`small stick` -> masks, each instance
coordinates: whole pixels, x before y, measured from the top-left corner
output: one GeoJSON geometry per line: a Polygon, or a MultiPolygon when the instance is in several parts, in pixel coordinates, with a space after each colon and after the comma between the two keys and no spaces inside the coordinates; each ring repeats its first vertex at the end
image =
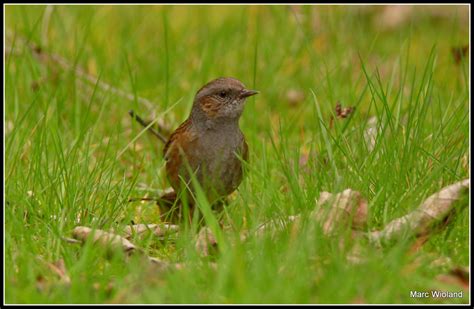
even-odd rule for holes
{"type": "Polygon", "coordinates": [[[129,198],[128,202],[143,201],[157,201],[157,202],[161,200],[158,196],[158,198],[148,198],[144,197],[142,198],[138,197],[140,198],[129,198]]]}
{"type": "MultiPolygon", "coordinates": [[[[146,98],[138,97],[121,89],[115,87],[86,72],[86,70],[70,62],[58,54],[46,52],[41,46],[34,43],[28,39],[6,28],[5,35],[5,40],[10,41],[17,40],[19,46],[28,48],[38,61],[44,65],[51,65],[55,69],[59,68],[65,71],[69,71],[75,74],[78,78],[78,80],[84,81],[89,83],[82,83],[85,87],[93,89],[96,85],[102,91],[111,93],[131,101],[135,101],[135,100],[144,105],[151,111],[157,105],[146,98]]],[[[169,131],[170,129],[168,125],[162,117],[156,120],[158,127],[165,131],[169,131]]],[[[11,45],[4,49],[6,54],[16,54],[18,48],[16,45],[14,51],[11,45]]],[[[161,140],[166,143],[162,135],[160,139],[161,140]]]]}
{"type": "Polygon", "coordinates": [[[154,135],[164,143],[168,142],[167,141],[167,139],[165,137],[152,127],[151,128],[149,121],[148,123],[143,120],[142,118],[135,114],[136,113],[132,110],[130,110],[129,113],[132,118],[133,118],[144,127],[148,129],[147,130],[154,135]]]}

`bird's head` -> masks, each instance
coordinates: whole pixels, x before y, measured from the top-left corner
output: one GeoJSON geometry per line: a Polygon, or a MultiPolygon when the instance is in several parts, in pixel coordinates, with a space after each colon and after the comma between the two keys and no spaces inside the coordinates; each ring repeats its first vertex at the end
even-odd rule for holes
{"type": "Polygon", "coordinates": [[[197,93],[194,100],[192,114],[210,120],[230,120],[238,120],[243,112],[245,100],[250,96],[257,94],[258,91],[246,89],[243,83],[234,78],[226,77],[213,80],[202,87],[197,93]]]}

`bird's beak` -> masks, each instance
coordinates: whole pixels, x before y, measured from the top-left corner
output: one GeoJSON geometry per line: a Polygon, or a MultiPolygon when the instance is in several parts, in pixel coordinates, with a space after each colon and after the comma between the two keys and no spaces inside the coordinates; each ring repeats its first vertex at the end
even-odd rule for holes
{"type": "Polygon", "coordinates": [[[242,98],[245,98],[255,95],[259,93],[259,91],[244,89],[243,89],[240,94],[241,99],[242,98]]]}

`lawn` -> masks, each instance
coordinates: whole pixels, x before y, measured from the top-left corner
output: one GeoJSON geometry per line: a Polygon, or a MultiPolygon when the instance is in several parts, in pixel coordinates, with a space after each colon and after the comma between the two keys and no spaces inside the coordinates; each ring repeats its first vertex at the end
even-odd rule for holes
{"type": "MultiPolygon", "coordinates": [[[[396,10],[379,6],[69,6],[6,5],[5,10],[4,227],[5,303],[420,303],[469,303],[470,297],[467,284],[452,274],[454,269],[469,267],[469,208],[463,206],[448,226],[429,236],[423,245],[408,235],[377,247],[363,240],[356,243],[360,256],[356,263],[347,258],[352,251],[351,225],[338,226],[338,234],[328,236],[309,216],[322,192],[338,193],[348,188],[358,191],[368,202],[366,232],[382,229],[389,222],[416,209],[427,198],[444,187],[470,177],[469,108],[469,6],[409,6],[396,10]],[[152,234],[132,235],[131,241],[148,255],[169,263],[179,263],[182,267],[164,270],[139,255],[127,256],[118,250],[111,251],[89,241],[82,245],[66,242],[75,226],[119,230],[132,223],[159,223],[159,211],[153,201],[129,202],[129,198],[156,197],[161,189],[169,187],[164,169],[163,144],[127,115],[130,109],[147,120],[158,119],[171,131],[187,118],[196,92],[206,82],[221,76],[233,76],[261,94],[248,99],[240,124],[249,146],[249,162],[244,180],[221,213],[209,213],[206,201],[199,199],[207,223],[218,236],[219,251],[209,257],[199,256],[194,245],[199,225],[182,223],[179,232],[158,238],[152,234]],[[240,240],[241,233],[257,229],[262,223],[300,214],[309,223],[296,228],[291,223],[271,233],[240,240]],[[464,291],[461,298],[412,298],[409,291],[464,291]],[[346,118],[335,112],[339,103],[342,109],[353,108],[346,118]],[[378,133],[368,138],[369,129],[378,133]]],[[[466,198],[457,203],[461,206],[469,204],[466,198]]]]}

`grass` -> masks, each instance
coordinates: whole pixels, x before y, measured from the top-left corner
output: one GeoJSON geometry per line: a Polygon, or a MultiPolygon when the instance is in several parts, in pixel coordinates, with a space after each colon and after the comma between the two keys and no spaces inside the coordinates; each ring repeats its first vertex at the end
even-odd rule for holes
{"type": "MultiPolygon", "coordinates": [[[[462,211],[448,229],[434,236],[419,250],[411,253],[408,239],[377,249],[361,243],[366,262],[355,266],[346,260],[347,249],[341,248],[337,238],[323,236],[319,227],[309,225],[296,232],[289,227],[271,236],[238,242],[239,231],[254,228],[269,220],[312,210],[321,191],[338,192],[351,187],[369,200],[369,230],[376,229],[416,208],[423,200],[446,185],[469,177],[469,59],[455,64],[450,48],[469,43],[468,23],[448,6],[443,17],[434,18],[421,7],[415,8],[415,17],[391,29],[376,25],[381,8],[306,6],[296,9],[285,6],[54,6],[50,20],[45,20],[45,6],[8,6],[5,12],[6,28],[34,42],[44,44],[45,51],[57,53],[111,84],[136,96],[132,102],[98,88],[89,94],[77,86],[75,74],[60,71],[55,75],[14,39],[17,52],[5,56],[5,298],[6,303],[450,303],[469,303],[469,294],[465,291],[463,299],[412,299],[410,290],[461,290],[458,286],[445,286],[436,278],[450,269],[429,264],[440,257],[449,257],[456,266],[469,266],[469,210],[462,211]],[[249,100],[240,124],[251,150],[246,178],[224,212],[223,219],[234,227],[235,233],[220,233],[215,214],[205,211],[205,217],[224,245],[236,242],[216,256],[217,272],[195,254],[193,239],[197,226],[190,226],[176,238],[159,240],[149,237],[131,239],[150,255],[172,262],[186,262],[186,269],[161,274],[138,257],[125,258],[120,252],[108,257],[105,251],[89,243],[82,247],[62,241],[78,225],[107,229],[134,223],[158,223],[158,212],[153,203],[127,203],[128,199],[168,186],[163,169],[162,144],[152,136],[144,134],[135,140],[141,129],[126,113],[131,109],[146,117],[152,113],[136,99],[140,96],[156,102],[155,112],[164,114],[175,127],[188,116],[195,92],[202,84],[219,76],[234,76],[262,93],[249,100]],[[379,133],[372,152],[363,138],[370,117],[377,116],[379,133]],[[63,259],[72,283],[64,284],[46,265],[63,259]],[[344,106],[355,106],[355,112],[348,118],[329,122],[338,101],[344,106]],[[293,105],[288,103],[287,94],[291,88],[304,94],[304,99],[293,105]]],[[[206,201],[199,197],[205,210],[206,201]]]]}

